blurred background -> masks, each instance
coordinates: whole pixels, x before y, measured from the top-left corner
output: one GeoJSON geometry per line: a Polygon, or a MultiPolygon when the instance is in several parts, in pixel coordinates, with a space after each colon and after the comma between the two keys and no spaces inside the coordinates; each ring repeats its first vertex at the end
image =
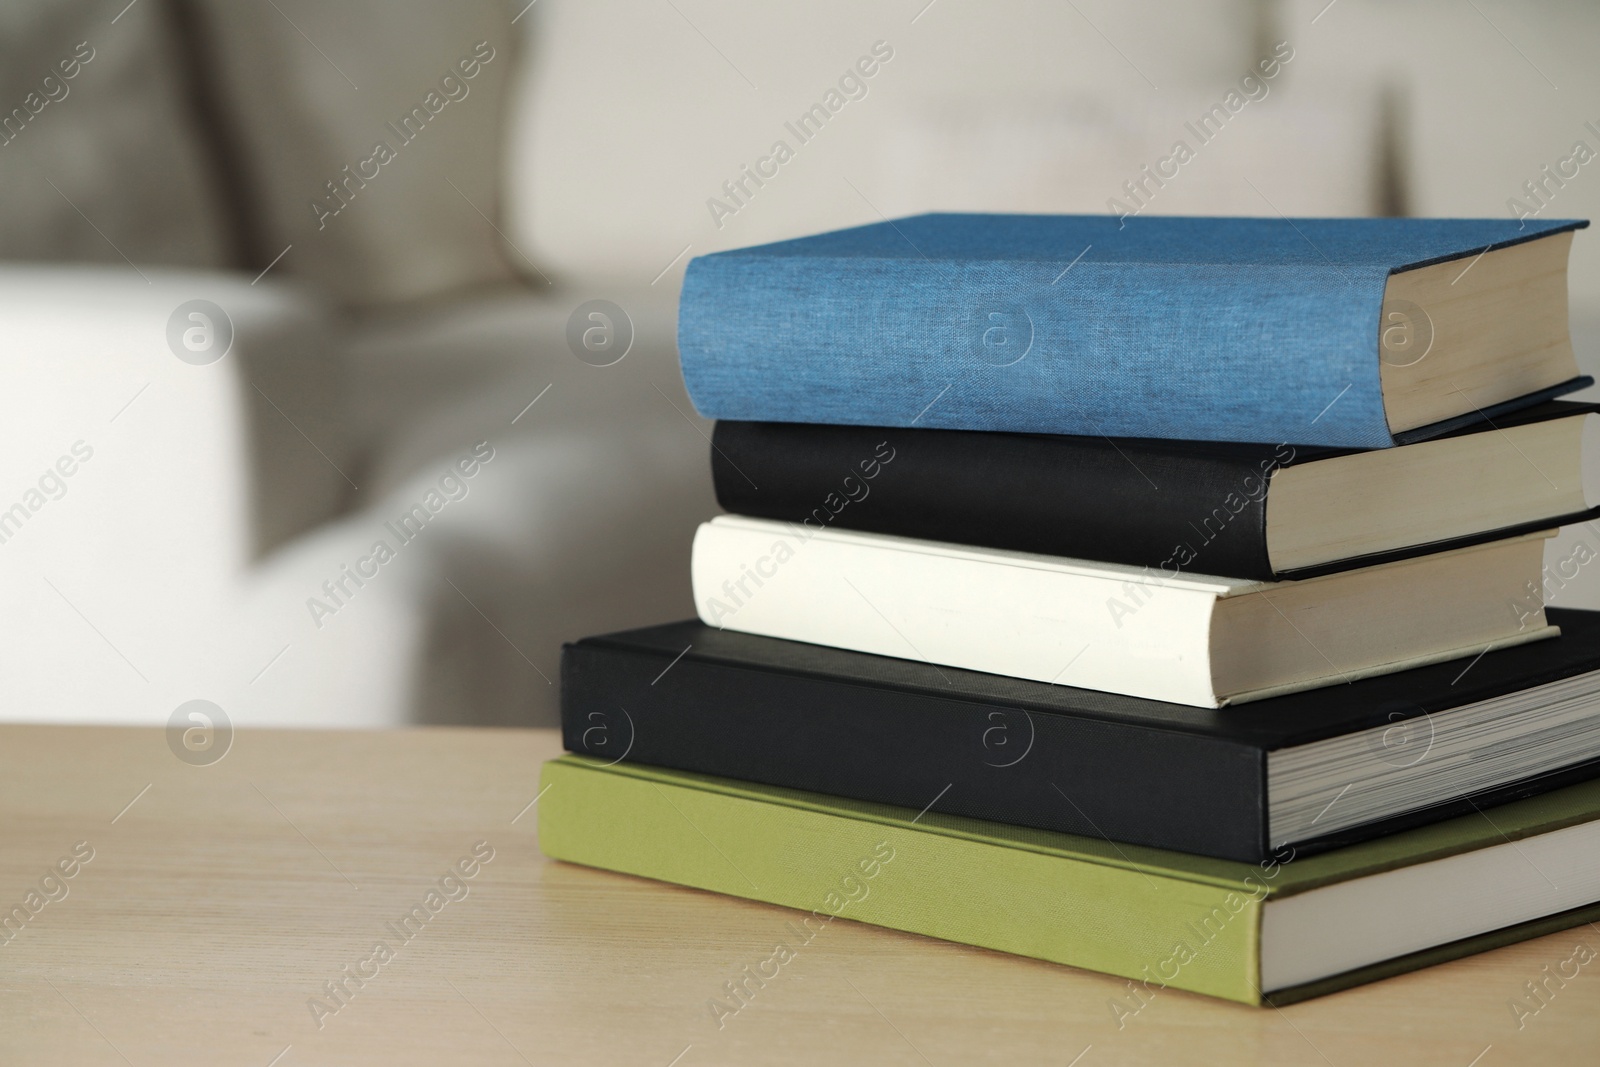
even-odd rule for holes
{"type": "MultiPolygon", "coordinates": [[[[837,0],[787,5],[708,0],[558,0],[434,3],[363,0],[9,0],[0,11],[0,403],[0,718],[161,724],[186,700],[212,700],[238,725],[553,724],[562,640],[691,615],[687,557],[694,525],[712,513],[707,433],[680,385],[673,342],[675,297],[686,261],[706,252],[928,210],[1276,215],[1591,216],[1600,212],[1600,7],[1575,0],[1202,0],[1184,5],[1093,0],[837,0]],[[1131,201],[1127,188],[1182,138],[1195,150],[1176,175],[1131,201]],[[595,299],[615,304],[599,354],[571,341],[595,299]],[[1197,139],[1190,129],[1233,94],[1221,130],[1197,139]],[[1275,57],[1275,76],[1244,80],[1275,57]]],[[[1572,257],[1572,322],[1580,366],[1600,375],[1600,237],[1579,235],[1572,257]]],[[[1585,571],[1552,596],[1557,604],[1600,606],[1600,575],[1585,571]]],[[[1575,528],[1548,549],[1564,560],[1580,539],[1600,551],[1600,530],[1575,528]]]]}

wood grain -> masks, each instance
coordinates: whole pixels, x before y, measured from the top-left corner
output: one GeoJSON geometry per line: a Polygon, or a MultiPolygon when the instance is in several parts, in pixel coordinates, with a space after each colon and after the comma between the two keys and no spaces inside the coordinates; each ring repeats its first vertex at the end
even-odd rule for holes
{"type": "Polygon", "coordinates": [[[1,726],[0,911],[18,904],[75,842],[89,841],[95,856],[0,948],[0,1064],[94,1065],[575,1064],[964,1064],[979,1063],[1368,1065],[1398,1063],[1451,1066],[1594,1062],[1600,1042],[1600,961],[1589,965],[1519,1029],[1510,1002],[1582,942],[1600,950],[1600,933],[1586,927],[1283,1010],[1249,1008],[1166,991],[1119,1026],[1110,1003],[1127,992],[1121,980],[845,922],[833,923],[719,1029],[706,1003],[746,964],[767,958],[786,933],[786,910],[545,861],[537,851],[532,809],[538,763],[559,751],[555,732],[443,729],[374,733],[242,732],[225,758],[208,768],[180,763],[159,730],[1,726]],[[390,930],[480,840],[495,853],[407,942],[390,930]],[[389,942],[394,956],[335,1012],[316,1018],[307,1003],[370,956],[375,942],[389,942]]]}

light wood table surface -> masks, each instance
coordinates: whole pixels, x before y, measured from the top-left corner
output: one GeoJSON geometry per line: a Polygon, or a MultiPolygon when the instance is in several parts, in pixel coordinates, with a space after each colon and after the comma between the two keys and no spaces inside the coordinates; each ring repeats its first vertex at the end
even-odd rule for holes
{"type": "Polygon", "coordinates": [[[554,731],[431,729],[389,732],[241,731],[225,759],[202,768],[178,761],[160,729],[0,726],[0,910],[17,906],[80,841],[94,853],[70,878],[46,883],[50,899],[0,946],[0,1065],[354,1065],[599,1064],[694,1067],[704,1064],[1074,1064],[1475,1065],[1600,1063],[1600,960],[1587,967],[1519,1030],[1509,1004],[1544,967],[1568,959],[1578,941],[1600,950],[1600,934],[1589,926],[1282,1010],[1252,1008],[1166,991],[1119,1029],[1108,1002],[1125,990],[1121,980],[847,922],[831,924],[720,1030],[706,1005],[745,964],[768,958],[792,915],[782,909],[547,861],[537,852],[534,801],[538,764],[560,751],[554,731]],[[481,841],[494,853],[406,942],[391,928],[481,841]],[[353,971],[373,974],[341,1007],[324,993],[324,984],[353,971]],[[394,949],[386,963],[366,963],[379,940],[394,949]],[[312,997],[338,1010],[313,1014],[312,997]]]}

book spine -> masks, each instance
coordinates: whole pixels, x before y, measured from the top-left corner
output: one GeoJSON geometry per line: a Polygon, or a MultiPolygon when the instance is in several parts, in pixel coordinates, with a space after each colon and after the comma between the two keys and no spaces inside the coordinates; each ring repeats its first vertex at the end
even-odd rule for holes
{"type": "Polygon", "coordinates": [[[1217,600],[1215,589],[1191,584],[1185,576],[1105,568],[1091,574],[1034,566],[1030,557],[982,558],[932,542],[899,542],[841,531],[818,531],[761,520],[723,520],[700,526],[691,553],[691,581],[701,621],[715,627],[1047,683],[1081,687],[1201,707],[1219,706],[1211,672],[1210,631],[1217,600]]]}
{"type": "Polygon", "coordinates": [[[997,695],[989,701],[932,690],[773,669],[753,669],[701,658],[692,648],[674,662],[674,655],[586,641],[563,649],[560,712],[565,748],[605,761],[660,766],[880,803],[946,813],[1245,862],[1267,859],[1265,756],[1247,743],[1121,722],[1109,716],[1029,710],[997,695]]]}
{"type": "Polygon", "coordinates": [[[1376,341],[1386,272],[1346,269],[1321,261],[1257,268],[1217,264],[1081,263],[1065,278],[1058,264],[1010,261],[979,262],[745,254],[735,252],[696,258],[685,272],[677,343],[691,399],[704,416],[723,419],[1326,445],[1387,448],[1394,443],[1385,418],[1376,341]]]}
{"type": "Polygon", "coordinates": [[[1266,543],[1266,498],[1270,474],[1291,451],[1264,448],[1235,457],[1194,453],[1148,441],[894,428],[722,421],[714,429],[711,462],[718,503],[727,511],[823,529],[829,527],[1125,564],[1165,572],[1201,573],[1267,581],[1275,580],[1266,543]]]}
{"type": "Polygon", "coordinates": [[[1129,978],[1127,1011],[1168,987],[1258,1004],[1260,898],[1243,885],[1192,880],[1127,864],[1095,862],[925,830],[905,819],[868,819],[597,769],[568,757],[544,765],[537,837],[544,854],[557,859],[798,909],[800,914],[775,925],[776,953],[797,954],[835,919],[843,918],[1129,978]]]}

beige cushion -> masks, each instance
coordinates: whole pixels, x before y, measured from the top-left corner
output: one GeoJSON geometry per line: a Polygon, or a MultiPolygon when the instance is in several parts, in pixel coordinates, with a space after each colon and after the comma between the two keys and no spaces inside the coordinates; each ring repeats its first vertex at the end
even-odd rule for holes
{"type": "Polygon", "coordinates": [[[5,190],[4,212],[0,212],[0,259],[209,266],[226,265],[227,246],[202,142],[182,95],[181,69],[163,4],[142,3],[120,12],[127,0],[97,0],[68,4],[44,0],[9,0],[0,9],[0,188],[5,190]]]}
{"type": "Polygon", "coordinates": [[[1168,149],[1183,118],[1238,80],[1257,60],[1252,0],[1205,0],[1182,4],[1128,3],[1117,0],[1018,0],[1000,5],[890,0],[820,0],[802,7],[719,0],[673,5],[620,0],[588,0],[576,4],[537,5],[517,26],[538,18],[538,55],[519,79],[508,144],[512,190],[510,235],[523,250],[566,273],[646,284],[665,270],[660,286],[672,285],[688,257],[926,210],[1102,211],[1129,172],[1168,149]],[[724,190],[782,140],[794,155],[738,205],[724,190]],[[790,128],[816,104],[833,111],[824,128],[803,141],[790,128]],[[732,217],[715,213],[712,198],[739,209],[732,217]]]}
{"type": "Polygon", "coordinates": [[[1003,4],[878,0],[818,0],[804,7],[711,0],[677,5],[588,0],[533,8],[541,51],[519,81],[508,146],[513,194],[508,232],[522,249],[565,274],[672,285],[689,258],[709,252],[929,210],[1102,213],[1128,182],[1186,138],[1198,154],[1149,204],[1150,214],[1367,215],[1380,206],[1373,176],[1380,110],[1376,89],[1340,76],[1355,52],[1328,53],[1325,26],[1343,14],[1343,2],[1312,28],[1316,10],[1276,19],[1277,5],[1241,0],[1162,3],[1157,0],[1016,0],[1003,4]],[[1268,84],[1255,77],[1242,106],[1213,144],[1201,145],[1184,127],[1223,102],[1284,39],[1295,53],[1268,84]],[[823,128],[797,137],[796,122],[818,104],[832,112],[823,128]],[[779,140],[794,154],[771,173],[779,140]],[[760,186],[744,175],[752,165],[768,175],[760,186]]]}
{"type": "Polygon", "coordinates": [[[256,219],[268,258],[293,245],[276,269],[308,279],[337,300],[368,304],[420,297],[512,276],[496,234],[502,95],[516,52],[506,4],[484,0],[448,4],[354,0],[333,5],[307,0],[241,3],[237,0],[197,0],[225,108],[238,121],[234,131],[260,212],[256,219]]]}

